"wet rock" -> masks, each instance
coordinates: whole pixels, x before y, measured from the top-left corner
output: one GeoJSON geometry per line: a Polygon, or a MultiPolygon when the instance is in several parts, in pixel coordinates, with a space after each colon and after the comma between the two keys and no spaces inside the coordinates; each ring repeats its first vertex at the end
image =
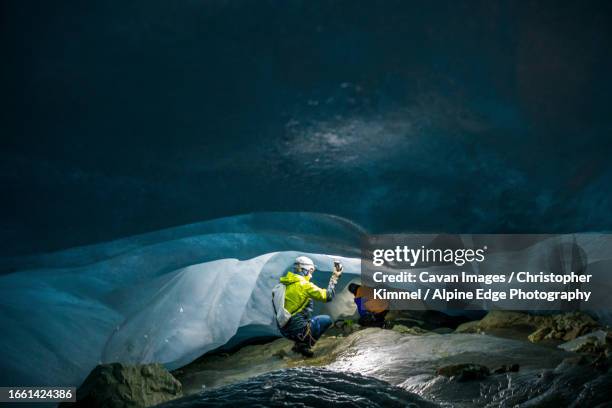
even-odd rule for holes
{"type": "Polygon", "coordinates": [[[602,330],[598,330],[587,334],[586,334],[575,339],[559,345],[559,348],[562,348],[564,350],[577,352],[586,345],[598,345],[605,346],[608,333],[602,330]]]}
{"type": "MultiPolygon", "coordinates": [[[[210,355],[183,369],[176,377],[183,383],[184,393],[199,395],[202,390],[208,391],[207,403],[211,402],[210,396],[227,397],[228,405],[235,402],[232,396],[242,395],[263,406],[271,406],[272,397],[280,405],[292,402],[286,399],[297,396],[284,388],[292,378],[303,378],[292,374],[302,371],[285,371],[303,367],[323,367],[333,373],[332,379],[357,373],[389,383],[447,406],[480,406],[485,407],[514,406],[528,400],[536,400],[542,394],[551,399],[560,394],[563,403],[554,406],[569,406],[583,385],[606,372],[594,368],[592,355],[584,355],[588,359],[584,366],[570,367],[571,375],[565,369],[558,372],[554,369],[567,357],[576,355],[557,348],[545,347],[522,340],[482,335],[452,333],[448,335],[415,335],[377,328],[365,328],[345,337],[324,335],[313,349],[315,357],[307,360],[291,351],[292,342],[285,339],[278,339],[270,343],[245,346],[239,350],[225,355],[210,355]],[[504,367],[505,374],[487,376],[487,367],[504,367]],[[265,381],[257,380],[258,387],[249,388],[251,379],[266,374],[265,381]],[[571,380],[577,391],[573,393],[566,392],[565,380],[571,380]],[[243,389],[256,390],[262,389],[261,399],[250,392],[243,394],[243,389]],[[208,393],[229,385],[221,394],[208,393]],[[450,376],[435,375],[438,369],[450,376]],[[520,363],[520,372],[513,372],[520,363]]],[[[313,384],[306,382],[304,392],[311,392],[326,399],[327,384],[315,376],[313,384]]],[[[195,396],[189,401],[198,401],[195,396]]],[[[302,389],[300,385],[292,390],[302,389]]],[[[321,373],[318,369],[311,373],[321,373]]]]}
{"type": "Polygon", "coordinates": [[[320,407],[343,406],[371,408],[395,407],[400,408],[433,408],[439,405],[427,401],[417,395],[378,379],[348,372],[336,372],[319,368],[292,368],[272,372],[253,377],[240,383],[228,385],[189,396],[165,404],[161,406],[165,408],[204,407],[289,407],[293,406],[308,407],[320,407]]]}
{"type": "Polygon", "coordinates": [[[180,382],[175,378],[160,364],[132,365],[124,365],[120,363],[97,365],[77,391],[77,403],[62,405],[68,407],[147,407],[159,404],[182,396],[182,387],[180,382]]]}
{"type": "Polygon", "coordinates": [[[491,311],[482,319],[481,319],[478,325],[479,329],[484,330],[488,330],[496,328],[512,328],[524,326],[529,326],[536,327],[542,324],[546,317],[545,316],[531,315],[525,313],[509,311],[491,311]]]}
{"type": "Polygon", "coordinates": [[[421,335],[429,333],[428,331],[420,328],[421,327],[416,326],[412,327],[408,327],[404,325],[398,324],[397,324],[392,327],[393,331],[404,334],[421,335]]]}
{"type": "Polygon", "coordinates": [[[201,391],[202,387],[208,389],[226,385],[272,371],[290,367],[307,366],[321,366],[329,363],[352,345],[352,338],[366,330],[361,330],[345,337],[341,336],[325,335],[313,346],[314,358],[305,358],[301,355],[292,351],[294,342],[284,338],[280,338],[265,344],[248,345],[230,354],[216,354],[203,356],[191,364],[173,372],[183,385],[184,393],[188,394],[201,391]]]}
{"type": "Polygon", "coordinates": [[[598,323],[592,318],[590,316],[580,312],[574,312],[555,315],[552,316],[552,321],[548,322],[551,331],[545,336],[549,338],[568,341],[590,332],[599,327],[598,323]]]}
{"type": "Polygon", "coordinates": [[[422,316],[415,315],[410,311],[389,311],[385,317],[387,327],[393,327],[394,325],[415,326],[421,326],[421,327],[425,325],[425,321],[417,317],[421,317],[422,316]]]}
{"type": "Polygon", "coordinates": [[[528,336],[529,341],[536,343],[545,340],[557,340],[568,341],[595,330],[599,327],[598,323],[588,315],[581,312],[575,312],[550,315],[532,315],[527,313],[508,311],[491,311],[484,318],[479,321],[464,323],[457,328],[456,332],[463,333],[477,333],[494,331],[497,329],[526,329],[534,330],[528,336]]]}
{"type": "Polygon", "coordinates": [[[423,329],[431,331],[438,328],[445,327],[453,329],[468,321],[469,319],[463,316],[451,316],[441,312],[429,310],[425,311],[389,311],[385,317],[388,327],[392,327],[395,325],[400,324],[409,327],[417,326],[423,329]]]}
{"type": "Polygon", "coordinates": [[[348,325],[344,325],[342,330],[345,335],[349,335],[352,333],[362,329],[362,326],[357,323],[355,323],[348,325]]]}
{"type": "Polygon", "coordinates": [[[612,399],[612,376],[610,372],[604,372],[594,369],[588,362],[588,358],[582,359],[578,355],[571,364],[565,361],[553,370],[535,371],[527,370],[518,374],[492,377],[479,383],[479,397],[473,400],[473,406],[480,406],[488,408],[507,407],[605,407],[609,407],[612,399]],[[496,382],[487,384],[487,380],[496,382]],[[585,363],[577,361],[583,359],[585,363]]]}
{"type": "Polygon", "coordinates": [[[590,359],[586,356],[582,355],[578,355],[576,356],[568,357],[562,360],[562,361],[555,369],[555,371],[560,372],[568,370],[576,366],[582,366],[587,365],[592,363],[592,359],[590,359]]]}
{"type": "Polygon", "coordinates": [[[597,330],[560,345],[558,347],[567,351],[582,353],[598,354],[599,353],[605,351],[607,343],[607,332],[601,330],[597,330]]]}
{"type": "Polygon", "coordinates": [[[511,372],[518,372],[520,367],[519,364],[514,364],[506,365],[502,365],[493,370],[492,371],[493,374],[501,374],[511,372]]]}
{"type": "Polygon", "coordinates": [[[446,334],[453,333],[454,331],[453,329],[446,327],[442,327],[431,330],[433,333],[442,334],[446,334]]]}
{"type": "Polygon", "coordinates": [[[331,334],[347,336],[364,328],[361,325],[354,321],[349,319],[345,320],[340,320],[336,322],[333,327],[328,333],[331,334]]]}
{"type": "Polygon", "coordinates": [[[435,374],[450,378],[457,381],[463,381],[480,380],[490,375],[490,370],[485,366],[478,364],[466,363],[468,364],[454,364],[440,367],[435,374]]]}
{"type": "Polygon", "coordinates": [[[528,340],[534,343],[540,342],[545,339],[549,336],[552,330],[550,327],[543,327],[538,329],[532,333],[528,336],[528,340]]]}
{"type": "Polygon", "coordinates": [[[467,322],[458,326],[455,332],[462,333],[475,333],[490,332],[499,329],[525,329],[529,330],[541,326],[545,321],[545,316],[530,315],[526,313],[507,311],[490,311],[487,315],[480,320],[467,322]]]}
{"type": "Polygon", "coordinates": [[[602,372],[606,372],[612,376],[612,372],[610,372],[610,368],[612,365],[612,357],[606,352],[595,355],[592,364],[594,368],[602,372]]]}
{"type": "Polygon", "coordinates": [[[479,326],[480,322],[481,321],[471,321],[462,324],[458,326],[455,330],[456,333],[478,333],[480,330],[479,326]]]}
{"type": "Polygon", "coordinates": [[[612,376],[609,372],[607,375],[602,375],[586,383],[582,386],[578,395],[573,402],[573,407],[610,407],[610,402],[612,399],[612,376]]]}

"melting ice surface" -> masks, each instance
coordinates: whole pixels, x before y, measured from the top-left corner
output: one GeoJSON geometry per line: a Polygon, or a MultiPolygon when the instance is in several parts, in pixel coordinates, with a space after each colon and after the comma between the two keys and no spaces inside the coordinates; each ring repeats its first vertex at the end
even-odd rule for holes
{"type": "MultiPolygon", "coordinates": [[[[14,271],[0,277],[0,324],[4,333],[0,341],[1,383],[8,385],[78,385],[96,364],[117,361],[132,363],[162,362],[170,369],[184,365],[204,353],[225,344],[233,338],[273,335],[277,330],[273,322],[269,294],[273,286],[292,264],[297,254],[308,254],[319,267],[319,283],[323,284],[333,264],[330,254],[343,260],[347,275],[359,274],[358,247],[363,231],[354,224],[334,216],[294,213],[270,213],[231,217],[148,234],[104,244],[73,249],[50,255],[5,261],[1,268],[14,271]]],[[[337,308],[328,312],[338,316],[337,308]]]]}

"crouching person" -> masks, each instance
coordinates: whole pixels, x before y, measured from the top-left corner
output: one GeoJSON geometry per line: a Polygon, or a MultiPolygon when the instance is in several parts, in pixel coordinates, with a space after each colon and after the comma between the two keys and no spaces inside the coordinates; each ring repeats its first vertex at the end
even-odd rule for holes
{"type": "Polygon", "coordinates": [[[347,290],[354,295],[354,301],[357,307],[358,312],[360,316],[358,322],[361,326],[368,327],[385,327],[385,317],[388,312],[389,306],[389,301],[382,299],[375,299],[373,289],[366,286],[350,283],[347,290]]]}
{"type": "Polygon", "coordinates": [[[334,262],[334,270],[326,289],[320,288],[310,281],[316,268],[312,260],[304,255],[296,258],[293,271],[290,271],[279,280],[285,287],[284,308],[291,316],[286,324],[278,326],[282,335],[296,342],[292,350],[301,354],[306,357],[312,357],[313,353],[311,349],[324,332],[333,324],[329,315],[319,315],[312,318],[313,306],[313,300],[324,302],[331,302],[335,294],[335,287],[342,273],[342,265],[338,262],[334,262]]]}

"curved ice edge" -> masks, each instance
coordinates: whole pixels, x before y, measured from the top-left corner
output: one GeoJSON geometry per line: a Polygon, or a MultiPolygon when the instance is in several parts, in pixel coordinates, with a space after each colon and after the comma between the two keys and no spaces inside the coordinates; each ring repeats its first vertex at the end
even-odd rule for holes
{"type": "MultiPolygon", "coordinates": [[[[272,288],[291,265],[296,256],[304,252],[287,251],[267,254],[247,260],[225,259],[189,266],[178,271],[172,277],[164,276],[161,280],[147,283],[148,288],[141,288],[144,295],[152,300],[146,304],[131,308],[134,312],[128,313],[125,320],[108,339],[102,354],[102,361],[143,362],[160,361],[171,369],[185,365],[209,351],[224,345],[240,331],[244,338],[275,335],[279,334],[274,322],[270,297],[272,288]]],[[[360,269],[360,259],[307,253],[320,267],[316,279],[322,281],[329,277],[332,260],[338,258],[344,263],[346,275],[358,276],[360,269]]],[[[336,317],[342,314],[339,303],[326,305],[326,311],[336,317]]],[[[347,313],[352,314],[355,306],[348,304],[347,313]]]]}
{"type": "MultiPolygon", "coordinates": [[[[270,234],[323,235],[330,239],[344,238],[363,235],[368,232],[353,221],[336,215],[310,212],[257,212],[219,218],[160,230],[94,244],[78,246],[51,252],[18,256],[0,257],[0,275],[12,272],[41,268],[59,268],[83,266],[125,254],[138,249],[157,244],[196,236],[225,233],[244,234],[256,232],[260,234],[270,234]]],[[[354,242],[358,248],[358,240],[354,242]]]]}
{"type": "MultiPolygon", "coordinates": [[[[344,256],[348,274],[358,274],[358,244],[364,230],[338,217],[319,214],[288,213],[284,214],[254,214],[223,219],[186,227],[182,238],[166,240],[169,231],[162,232],[163,237],[133,238],[98,246],[78,248],[27,260],[21,264],[25,269],[0,276],[0,320],[5,334],[0,341],[0,376],[5,385],[78,385],[97,363],[115,361],[130,363],[163,362],[170,368],[181,366],[229,340],[240,328],[255,329],[254,333],[274,331],[268,289],[291,265],[296,254],[310,254],[323,269],[331,270],[331,258],[321,254],[330,253],[344,256]],[[120,252],[123,244],[131,248],[120,252]]],[[[317,274],[324,279],[325,272],[317,274]]]]}

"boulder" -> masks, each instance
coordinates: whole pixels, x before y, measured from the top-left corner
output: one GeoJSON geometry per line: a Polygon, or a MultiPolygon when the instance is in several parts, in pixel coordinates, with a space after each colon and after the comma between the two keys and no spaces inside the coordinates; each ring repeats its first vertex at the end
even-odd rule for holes
{"type": "Polygon", "coordinates": [[[532,342],[532,343],[536,343],[541,341],[549,337],[552,331],[552,328],[548,326],[544,326],[544,327],[539,328],[532,333],[528,336],[528,340],[532,342]]]}
{"type": "Polygon", "coordinates": [[[454,332],[455,331],[451,328],[447,327],[438,327],[440,328],[433,329],[432,332],[438,334],[449,334],[454,332]]]}
{"type": "Polygon", "coordinates": [[[533,331],[528,337],[529,341],[534,342],[538,342],[550,339],[568,341],[590,332],[598,328],[598,323],[588,315],[581,312],[577,312],[563,313],[551,315],[534,315],[526,313],[510,311],[490,311],[484,318],[479,321],[468,322],[461,325],[456,329],[456,332],[463,333],[477,333],[494,331],[496,329],[528,329],[533,331]]]}
{"type": "Polygon", "coordinates": [[[175,378],[160,364],[132,365],[124,365],[120,363],[110,363],[96,366],[77,390],[77,402],[61,406],[80,407],[147,407],[159,404],[182,396],[182,384],[175,378]]]}
{"type": "Polygon", "coordinates": [[[607,332],[602,330],[598,330],[580,337],[560,345],[558,347],[567,351],[596,354],[599,352],[604,350],[607,344],[607,332]]]}
{"type": "Polygon", "coordinates": [[[441,367],[437,370],[436,374],[441,376],[448,377],[453,380],[460,381],[480,380],[490,375],[490,370],[485,366],[478,364],[467,363],[463,364],[454,364],[441,367]]]}
{"type": "Polygon", "coordinates": [[[526,313],[507,311],[491,311],[478,323],[478,328],[483,331],[500,328],[516,328],[531,327],[533,328],[538,327],[546,323],[550,318],[550,316],[531,315],[526,313]]]}
{"type": "Polygon", "coordinates": [[[599,327],[598,323],[588,315],[581,312],[573,312],[569,313],[558,314],[547,316],[541,316],[538,329],[528,337],[531,342],[537,342],[546,339],[560,340],[567,341],[575,339],[580,336],[591,332],[599,327]]]}
{"type": "Polygon", "coordinates": [[[480,321],[471,321],[460,324],[455,330],[456,333],[478,333],[480,329],[479,330],[479,325],[480,321]]]}

